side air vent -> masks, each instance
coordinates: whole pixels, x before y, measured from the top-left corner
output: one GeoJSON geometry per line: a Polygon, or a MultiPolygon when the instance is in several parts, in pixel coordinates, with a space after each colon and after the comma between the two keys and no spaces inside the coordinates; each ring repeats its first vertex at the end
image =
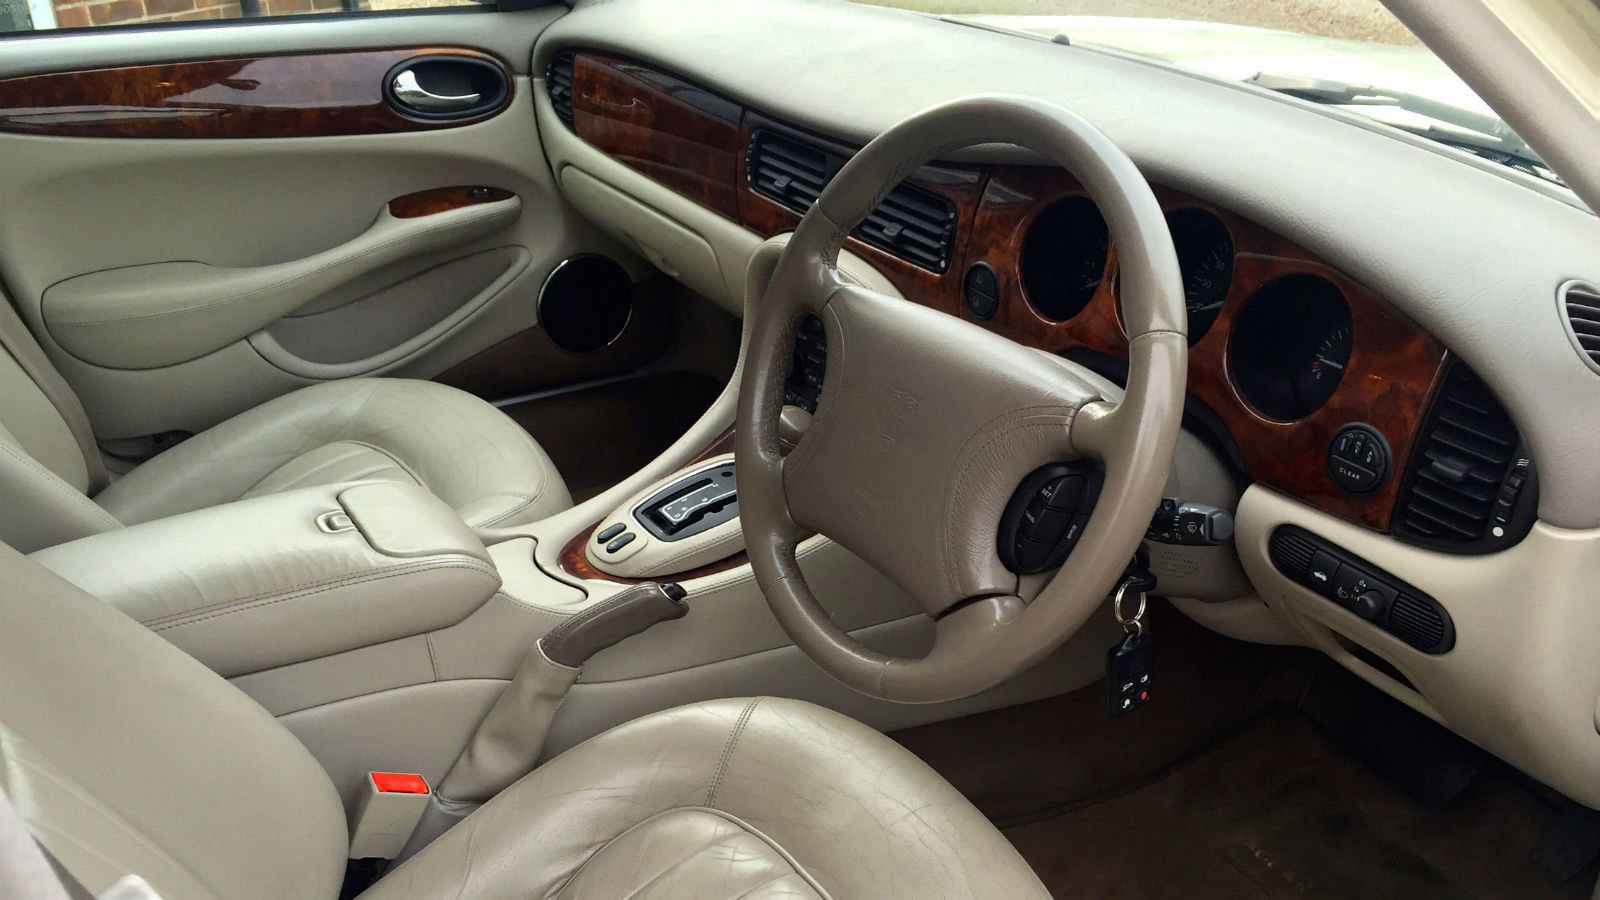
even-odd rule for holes
{"type": "Polygon", "coordinates": [[[552,105],[557,115],[570,129],[573,125],[572,83],[575,53],[571,51],[562,51],[555,56],[549,67],[547,75],[547,88],[552,105]]]}
{"type": "Polygon", "coordinates": [[[1600,289],[1592,284],[1574,281],[1564,284],[1557,293],[1567,326],[1570,339],[1591,368],[1600,373],[1600,289]]]}
{"type": "Polygon", "coordinates": [[[1465,553],[1491,552],[1514,544],[1531,529],[1537,492],[1536,474],[1513,420],[1487,387],[1465,364],[1455,363],[1446,374],[1416,442],[1393,522],[1396,535],[1435,549],[1465,553]]]}
{"type": "MultiPolygon", "coordinates": [[[[956,210],[950,201],[933,193],[905,184],[897,186],[852,234],[860,240],[921,267],[937,272],[944,272],[950,264],[955,236],[956,210]]],[[[823,188],[846,162],[844,157],[767,129],[758,129],[751,135],[746,154],[746,175],[751,188],[796,212],[804,213],[821,194],[823,188]]]]}

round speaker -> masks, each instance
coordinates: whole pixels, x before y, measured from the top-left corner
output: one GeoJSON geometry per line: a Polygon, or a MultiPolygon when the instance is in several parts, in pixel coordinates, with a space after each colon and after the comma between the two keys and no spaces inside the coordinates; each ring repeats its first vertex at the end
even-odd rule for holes
{"type": "Polygon", "coordinates": [[[547,278],[540,292],[538,307],[541,326],[558,347],[573,353],[588,353],[602,349],[618,339],[628,324],[632,310],[633,282],[621,265],[607,257],[592,254],[571,257],[558,264],[547,278]]]}

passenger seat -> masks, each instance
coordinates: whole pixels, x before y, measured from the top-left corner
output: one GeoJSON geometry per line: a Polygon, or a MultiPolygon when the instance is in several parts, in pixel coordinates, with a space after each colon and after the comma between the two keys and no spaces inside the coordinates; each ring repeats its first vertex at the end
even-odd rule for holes
{"type": "Polygon", "coordinates": [[[0,297],[0,541],[26,553],[115,528],[243,499],[303,487],[362,480],[387,480],[419,484],[457,509],[469,526],[526,524],[572,506],[570,495],[554,464],[527,432],[487,402],[454,388],[420,380],[364,378],[318,384],[278,397],[189,439],[110,482],[84,408],[4,297],[0,297]]]}

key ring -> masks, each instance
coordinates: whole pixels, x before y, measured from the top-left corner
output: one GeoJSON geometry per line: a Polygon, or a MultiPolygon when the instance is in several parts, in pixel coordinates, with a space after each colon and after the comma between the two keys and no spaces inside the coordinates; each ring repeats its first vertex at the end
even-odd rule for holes
{"type": "Polygon", "coordinates": [[[1123,603],[1131,586],[1132,582],[1126,580],[1119,584],[1113,599],[1113,609],[1114,615],[1119,624],[1129,633],[1142,635],[1145,629],[1142,620],[1145,614],[1147,606],[1147,600],[1145,592],[1139,591],[1139,602],[1133,617],[1126,617],[1123,612],[1123,603]]]}

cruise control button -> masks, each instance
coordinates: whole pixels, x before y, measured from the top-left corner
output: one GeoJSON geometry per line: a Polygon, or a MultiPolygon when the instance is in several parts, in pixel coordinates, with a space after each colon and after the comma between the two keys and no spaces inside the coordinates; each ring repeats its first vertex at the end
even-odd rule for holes
{"type": "Polygon", "coordinates": [[[1016,543],[1016,556],[1017,562],[1024,570],[1036,570],[1042,568],[1055,549],[1055,544],[1019,538],[1016,543]]]}
{"type": "Polygon", "coordinates": [[[1040,497],[1044,498],[1050,508],[1060,510],[1074,510],[1083,491],[1084,481],[1083,476],[1074,474],[1059,477],[1048,483],[1040,492],[1040,497]]]}
{"type": "Polygon", "coordinates": [[[1048,509],[1040,516],[1027,536],[1035,540],[1044,542],[1054,545],[1064,537],[1072,517],[1072,513],[1060,510],[1048,509]]]}
{"type": "Polygon", "coordinates": [[[595,542],[599,544],[604,544],[611,540],[624,531],[625,525],[621,523],[615,523],[598,532],[595,536],[595,542]]]}
{"type": "Polygon", "coordinates": [[[610,542],[605,548],[607,552],[613,553],[617,552],[637,538],[635,534],[628,531],[610,542]]]}

